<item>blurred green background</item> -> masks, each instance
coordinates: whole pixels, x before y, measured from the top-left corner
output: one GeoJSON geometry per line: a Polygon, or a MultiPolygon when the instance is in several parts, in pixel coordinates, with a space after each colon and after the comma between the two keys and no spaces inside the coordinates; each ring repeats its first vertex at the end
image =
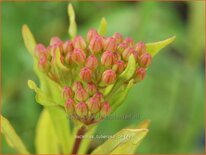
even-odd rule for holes
{"type": "MultiPolygon", "coordinates": [[[[148,75],[145,80],[130,91],[129,96],[125,102],[116,113],[117,115],[128,114],[138,114],[139,118],[128,120],[106,120],[101,123],[98,128],[96,134],[113,134],[119,130],[130,125],[135,125],[143,120],[148,119],[152,120],[149,133],[139,148],[138,153],[203,153],[205,141],[204,118],[204,96],[205,92],[204,87],[204,70],[205,31],[204,2],[74,2],[74,6],[78,23],[79,33],[85,35],[87,30],[92,27],[98,27],[100,19],[104,16],[108,22],[108,35],[118,32],[122,33],[125,37],[129,36],[135,39],[135,41],[153,42],[165,39],[176,34],[176,41],[160,52],[153,60],[152,66],[148,69],[148,75]]],[[[67,2],[2,2],[2,73],[2,90],[3,88],[2,111],[3,115],[8,118],[30,151],[34,154],[34,142],[35,126],[42,107],[35,102],[34,98],[34,94],[27,86],[27,79],[37,80],[32,68],[32,59],[26,50],[24,46],[21,34],[21,28],[24,23],[28,24],[33,33],[38,41],[48,44],[50,37],[54,36],[58,36],[64,39],[68,38],[67,27],[68,29],[67,2]]],[[[15,153],[15,151],[8,146],[3,137],[2,142],[2,153],[15,153]]],[[[101,143],[104,140],[97,140],[92,142],[90,149],[101,143]]]]}

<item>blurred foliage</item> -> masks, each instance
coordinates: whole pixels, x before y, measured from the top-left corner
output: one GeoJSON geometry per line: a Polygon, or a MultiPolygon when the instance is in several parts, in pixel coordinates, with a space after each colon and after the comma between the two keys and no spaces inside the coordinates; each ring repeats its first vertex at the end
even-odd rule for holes
{"type": "MultiPolygon", "coordinates": [[[[150,119],[151,123],[150,132],[139,148],[138,153],[204,153],[204,138],[204,93],[204,52],[205,48],[204,27],[205,27],[204,2],[109,2],[105,3],[101,2],[74,2],[79,33],[85,34],[88,29],[92,27],[98,28],[99,21],[103,17],[107,18],[108,26],[108,35],[118,32],[122,33],[125,37],[129,36],[133,38],[137,41],[152,42],[161,40],[176,34],[176,41],[171,45],[156,56],[145,80],[131,90],[127,99],[114,115],[118,116],[132,114],[138,114],[139,118],[127,120],[106,120],[101,123],[97,130],[96,134],[101,135],[110,135],[129,125],[136,124],[145,119],[150,119]]],[[[34,132],[41,108],[34,100],[34,94],[27,88],[27,79],[37,80],[32,70],[32,59],[29,55],[24,46],[21,34],[21,28],[24,23],[28,24],[38,41],[48,44],[50,36],[59,36],[63,39],[68,39],[68,17],[66,12],[67,6],[67,2],[2,2],[2,87],[3,91],[2,110],[3,115],[8,118],[29,149],[29,151],[34,153],[34,132]]],[[[3,137],[2,149],[3,153],[16,153],[11,149],[7,145],[3,137]]],[[[104,139],[97,139],[92,142],[91,149],[102,143],[104,139]]]]}

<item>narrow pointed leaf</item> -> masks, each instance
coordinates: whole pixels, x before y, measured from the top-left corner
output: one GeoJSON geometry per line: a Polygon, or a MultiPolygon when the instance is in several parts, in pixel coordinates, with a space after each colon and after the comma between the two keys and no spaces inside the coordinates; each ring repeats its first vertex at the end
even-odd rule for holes
{"type": "Polygon", "coordinates": [[[75,19],[75,13],[72,5],[71,2],[68,6],[68,10],[67,8],[68,12],[68,14],[70,23],[69,27],[68,32],[71,38],[74,38],[76,35],[77,31],[77,27],[75,19]]]}
{"type": "Polygon", "coordinates": [[[101,145],[95,149],[92,153],[93,154],[130,154],[134,152],[139,145],[142,140],[146,135],[148,131],[148,129],[124,129],[113,135],[113,137],[109,139],[101,145]]]}
{"type": "Polygon", "coordinates": [[[59,149],[59,145],[58,140],[56,134],[54,130],[53,124],[52,124],[50,116],[47,110],[45,108],[41,113],[39,119],[36,130],[36,134],[35,143],[37,154],[59,154],[61,153],[59,149]]]}
{"type": "Polygon", "coordinates": [[[35,82],[31,81],[33,80],[28,80],[28,84],[29,88],[35,91],[36,95],[36,97],[35,97],[37,102],[42,105],[45,106],[57,106],[58,104],[53,101],[50,97],[45,94],[47,93],[42,92],[42,90],[36,86],[35,82]]]}
{"type": "Polygon", "coordinates": [[[160,50],[174,41],[176,37],[174,36],[165,40],[153,43],[147,43],[146,46],[148,52],[153,56],[155,56],[160,50]]]}
{"type": "Polygon", "coordinates": [[[64,110],[59,108],[53,107],[49,106],[51,107],[47,107],[47,109],[50,115],[58,140],[61,149],[64,154],[68,154],[71,153],[72,145],[72,140],[70,139],[71,135],[71,130],[69,126],[69,122],[67,118],[67,115],[64,110]]]}
{"type": "Polygon", "coordinates": [[[107,22],[105,18],[103,17],[101,20],[100,25],[98,31],[98,32],[101,36],[105,36],[107,32],[107,22]]]}
{"type": "Polygon", "coordinates": [[[9,145],[21,154],[29,154],[29,153],[26,148],[19,136],[17,134],[12,126],[7,119],[2,116],[1,117],[1,132],[5,137],[9,145]]]}
{"type": "Polygon", "coordinates": [[[23,39],[26,47],[29,52],[32,56],[34,55],[34,51],[36,44],[36,42],[33,35],[30,30],[28,26],[27,25],[23,25],[22,30],[23,39]]]}

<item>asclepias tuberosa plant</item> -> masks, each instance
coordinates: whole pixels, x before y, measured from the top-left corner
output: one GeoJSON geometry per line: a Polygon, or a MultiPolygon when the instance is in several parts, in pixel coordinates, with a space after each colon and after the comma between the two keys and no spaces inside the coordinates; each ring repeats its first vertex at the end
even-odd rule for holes
{"type": "MultiPolygon", "coordinates": [[[[98,124],[117,109],[124,101],[127,96],[128,92],[134,85],[139,83],[145,78],[147,69],[150,65],[153,58],[161,49],[171,43],[176,38],[174,37],[161,41],[153,43],[135,42],[130,37],[125,38],[119,33],[115,33],[111,36],[106,36],[107,24],[105,18],[102,18],[98,30],[94,29],[90,29],[85,37],[77,34],[77,26],[75,20],[75,14],[72,5],[68,4],[68,13],[70,21],[70,25],[68,31],[70,36],[69,40],[63,41],[57,37],[52,37],[48,46],[36,42],[30,30],[27,25],[23,25],[22,32],[25,45],[27,49],[33,58],[34,64],[34,70],[39,80],[39,87],[33,80],[28,80],[28,85],[35,93],[36,102],[42,105],[43,109],[40,115],[36,130],[35,145],[36,149],[35,153],[42,154],[87,154],[91,139],[82,137],[93,135],[98,124]]],[[[147,133],[148,129],[149,121],[145,121],[134,128],[123,129],[115,134],[113,138],[109,139],[92,151],[91,154],[131,154],[135,152],[138,146],[147,133]]],[[[1,130],[9,144],[20,153],[29,154],[29,152],[8,121],[1,115],[1,130]]]]}

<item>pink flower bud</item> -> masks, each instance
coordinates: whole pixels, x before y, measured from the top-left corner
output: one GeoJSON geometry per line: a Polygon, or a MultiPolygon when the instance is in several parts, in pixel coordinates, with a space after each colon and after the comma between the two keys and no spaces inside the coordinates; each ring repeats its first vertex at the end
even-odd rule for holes
{"type": "Polygon", "coordinates": [[[123,59],[126,61],[128,61],[130,55],[134,53],[135,52],[134,48],[128,47],[130,48],[125,49],[122,54],[123,59]]]}
{"type": "Polygon", "coordinates": [[[90,96],[95,94],[97,92],[97,88],[95,84],[91,82],[87,84],[86,90],[87,92],[90,96]]]}
{"type": "Polygon", "coordinates": [[[82,83],[79,81],[75,81],[72,87],[72,90],[75,91],[78,89],[79,89],[83,88],[82,83]]]}
{"type": "Polygon", "coordinates": [[[116,73],[111,69],[104,71],[102,77],[102,81],[107,84],[111,84],[115,82],[116,78],[116,73]]]}
{"type": "Polygon", "coordinates": [[[73,51],[73,46],[72,42],[68,40],[69,41],[66,41],[63,45],[63,50],[64,52],[62,53],[66,54],[73,51]]]}
{"type": "Polygon", "coordinates": [[[111,110],[111,108],[108,102],[104,102],[100,112],[100,115],[103,117],[107,116],[110,112],[111,110]]]}
{"type": "Polygon", "coordinates": [[[110,51],[106,51],[102,54],[101,58],[101,62],[105,67],[109,67],[113,65],[112,64],[114,63],[114,53],[110,51]]]}
{"type": "Polygon", "coordinates": [[[116,73],[120,73],[124,70],[125,66],[125,63],[121,60],[119,60],[115,62],[112,68],[116,73]]]}
{"type": "Polygon", "coordinates": [[[115,38],[117,44],[120,44],[123,40],[123,38],[121,34],[119,33],[115,33],[113,36],[113,38],[115,38]]]}
{"type": "Polygon", "coordinates": [[[119,53],[115,52],[113,52],[114,56],[114,62],[120,60],[121,60],[121,55],[119,53]]]}
{"type": "Polygon", "coordinates": [[[95,102],[101,103],[99,102],[103,102],[104,98],[103,99],[103,94],[102,94],[98,92],[95,94],[94,94],[93,98],[97,101],[95,102]]]}
{"type": "Polygon", "coordinates": [[[122,43],[118,45],[117,49],[118,53],[122,54],[122,52],[129,46],[125,43],[122,43]]]}
{"type": "Polygon", "coordinates": [[[75,103],[73,99],[69,98],[66,102],[65,104],[66,108],[66,111],[69,113],[73,113],[75,109],[74,108],[75,103]]]}
{"type": "Polygon", "coordinates": [[[91,55],[87,58],[85,66],[91,69],[91,70],[95,70],[97,68],[98,64],[98,59],[95,57],[97,56],[91,55]]]}
{"type": "Polygon", "coordinates": [[[72,53],[70,52],[68,52],[65,57],[65,61],[67,64],[71,64],[72,62],[72,53]]]}
{"type": "Polygon", "coordinates": [[[87,116],[88,112],[88,110],[87,106],[84,102],[80,102],[76,105],[75,109],[78,116],[83,117],[87,116]]]}
{"type": "Polygon", "coordinates": [[[48,61],[46,56],[44,55],[40,55],[38,63],[38,66],[41,71],[46,72],[48,71],[50,67],[50,63],[48,61]]]}
{"type": "Polygon", "coordinates": [[[95,99],[97,98],[92,97],[88,100],[87,104],[90,112],[92,113],[96,113],[100,111],[100,103],[95,99]]]}
{"type": "Polygon", "coordinates": [[[72,53],[72,60],[77,64],[83,64],[85,62],[86,56],[86,55],[82,49],[74,49],[72,53]]]}
{"type": "Polygon", "coordinates": [[[52,45],[59,46],[63,44],[63,41],[58,37],[52,37],[50,41],[50,45],[52,45]]]}
{"type": "Polygon", "coordinates": [[[62,91],[62,95],[64,98],[65,99],[72,98],[74,94],[71,88],[67,86],[65,86],[62,91]]]}
{"type": "Polygon", "coordinates": [[[84,101],[88,98],[88,94],[84,88],[80,88],[76,90],[75,94],[75,98],[79,101],[84,101]]]}
{"type": "Polygon", "coordinates": [[[85,49],[86,47],[86,43],[84,39],[82,39],[84,38],[80,36],[76,36],[74,39],[73,44],[74,48],[78,48],[85,49]]]}
{"type": "Polygon", "coordinates": [[[92,72],[89,68],[85,67],[81,69],[80,72],[80,77],[83,81],[88,82],[90,82],[92,79],[92,72]]]}
{"type": "Polygon", "coordinates": [[[115,38],[111,37],[108,38],[107,37],[104,43],[104,50],[106,50],[114,52],[116,51],[117,46],[115,38]]]}
{"type": "Polygon", "coordinates": [[[140,56],[144,53],[146,52],[146,45],[142,42],[138,42],[135,46],[135,50],[136,50],[139,56],[140,56]]]}
{"type": "Polygon", "coordinates": [[[151,64],[152,56],[148,53],[143,53],[140,58],[139,63],[139,64],[141,67],[145,67],[145,68],[149,66],[151,64]]]}
{"type": "Polygon", "coordinates": [[[127,45],[131,47],[132,46],[134,46],[134,43],[133,39],[132,39],[128,37],[123,41],[123,42],[127,44],[127,45]]]}
{"type": "Polygon", "coordinates": [[[42,44],[37,44],[35,48],[35,54],[38,58],[41,54],[45,54],[43,55],[47,54],[47,50],[45,46],[42,44]]]}
{"type": "Polygon", "coordinates": [[[98,53],[102,50],[103,46],[103,41],[102,37],[101,37],[97,35],[95,36],[94,36],[90,42],[89,47],[89,48],[93,54],[97,54],[98,53]]]}
{"type": "Polygon", "coordinates": [[[90,29],[87,34],[87,41],[90,42],[93,38],[94,37],[99,34],[97,32],[95,29],[90,29]]]}
{"type": "Polygon", "coordinates": [[[137,68],[135,72],[135,81],[140,81],[144,79],[146,75],[146,69],[141,67],[139,68],[137,68]]]}

